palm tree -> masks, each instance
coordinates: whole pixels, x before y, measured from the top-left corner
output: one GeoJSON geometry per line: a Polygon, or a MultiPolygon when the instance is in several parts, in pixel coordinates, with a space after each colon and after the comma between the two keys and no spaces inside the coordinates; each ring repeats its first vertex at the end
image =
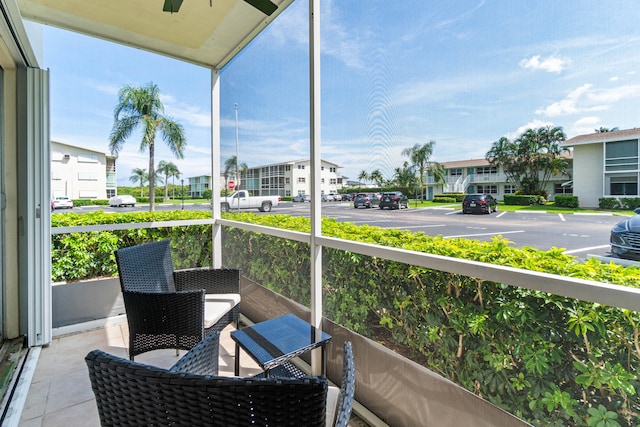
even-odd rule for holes
{"type": "Polygon", "coordinates": [[[430,159],[433,153],[433,148],[435,144],[435,141],[431,141],[422,145],[416,144],[412,147],[407,148],[402,151],[402,156],[408,156],[413,166],[418,173],[418,179],[420,187],[420,192],[424,199],[424,177],[429,168],[432,163],[430,159]]]}
{"type": "Polygon", "coordinates": [[[118,102],[114,111],[114,121],[110,136],[109,146],[112,154],[116,155],[122,148],[125,141],[138,126],[143,126],[143,135],[139,151],[149,150],[149,189],[150,211],[155,211],[155,165],[154,161],[156,132],[160,131],[164,141],[178,159],[182,159],[186,143],[183,126],[164,114],[164,107],[160,99],[158,86],[152,83],[148,83],[142,87],[133,87],[125,84],[119,91],[118,102]]]}
{"type": "Polygon", "coordinates": [[[619,128],[618,127],[614,127],[610,129],[605,127],[600,127],[599,129],[595,129],[595,132],[598,133],[615,132],[619,130],[619,128]]]}
{"type": "Polygon", "coordinates": [[[172,199],[176,200],[175,199],[175,180],[176,178],[179,179],[181,175],[181,173],[176,166],[175,170],[172,171],[169,176],[170,177],[172,178],[172,199]]]}
{"type": "Polygon", "coordinates": [[[374,169],[369,176],[369,179],[374,182],[375,182],[378,187],[381,187],[384,180],[382,173],[379,169],[374,169]]]}
{"type": "Polygon", "coordinates": [[[148,182],[148,175],[146,171],[146,169],[136,168],[132,170],[132,174],[129,178],[130,181],[135,184],[140,181],[140,197],[143,197],[143,189],[144,185],[148,182]]]}
{"type": "Polygon", "coordinates": [[[364,181],[366,183],[370,178],[369,174],[365,171],[367,170],[361,170],[361,171],[358,176],[359,183],[364,181]]]}
{"type": "Polygon", "coordinates": [[[176,165],[171,162],[165,162],[164,160],[159,162],[157,171],[155,172],[160,173],[165,175],[165,192],[164,199],[165,201],[169,200],[168,193],[168,187],[169,177],[173,176],[178,170],[176,165]]]}

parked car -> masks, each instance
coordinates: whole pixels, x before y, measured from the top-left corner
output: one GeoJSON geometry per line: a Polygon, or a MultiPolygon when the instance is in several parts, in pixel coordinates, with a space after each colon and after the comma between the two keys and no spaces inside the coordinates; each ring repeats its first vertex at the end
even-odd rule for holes
{"type": "Polygon", "coordinates": [[[353,200],[352,195],[353,194],[351,194],[346,193],[341,195],[343,201],[351,201],[353,200]]]}
{"type": "Polygon", "coordinates": [[[112,207],[116,207],[129,206],[134,207],[136,203],[136,199],[133,196],[129,195],[118,195],[109,199],[109,205],[112,207]]]}
{"type": "Polygon", "coordinates": [[[59,209],[72,209],[73,207],[73,202],[71,198],[64,196],[59,196],[61,197],[56,197],[53,199],[51,204],[52,210],[59,209]]]}
{"type": "Polygon", "coordinates": [[[386,208],[393,209],[402,209],[402,207],[407,208],[409,207],[408,202],[409,198],[401,192],[396,191],[394,192],[386,192],[382,193],[379,204],[379,208],[382,209],[386,208]]]}
{"type": "Polygon", "coordinates": [[[358,193],[354,200],[354,208],[364,207],[366,208],[370,208],[374,206],[378,206],[380,202],[379,196],[375,193],[358,193]]]}
{"type": "Polygon", "coordinates": [[[469,194],[465,196],[462,202],[462,214],[477,212],[490,214],[492,212],[498,212],[498,204],[497,200],[490,195],[486,194],[469,194]]]}
{"type": "Polygon", "coordinates": [[[293,197],[293,202],[311,202],[311,198],[310,195],[306,194],[299,194],[293,197]]]}
{"type": "Polygon", "coordinates": [[[640,208],[636,208],[634,211],[636,215],[623,220],[618,223],[612,228],[610,237],[611,253],[621,258],[636,260],[640,260],[640,208]]]}
{"type": "Polygon", "coordinates": [[[341,194],[333,193],[332,194],[334,198],[334,201],[342,201],[343,199],[341,194]]]}
{"type": "Polygon", "coordinates": [[[323,201],[327,201],[330,202],[335,201],[335,198],[333,194],[325,194],[327,195],[322,195],[324,196],[320,199],[323,201]]]}

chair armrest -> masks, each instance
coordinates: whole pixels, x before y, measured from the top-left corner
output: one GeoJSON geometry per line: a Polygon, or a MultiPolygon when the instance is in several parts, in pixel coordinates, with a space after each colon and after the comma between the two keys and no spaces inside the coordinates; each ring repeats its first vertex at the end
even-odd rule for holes
{"type": "Polygon", "coordinates": [[[160,331],[167,334],[183,335],[185,333],[204,336],[204,307],[205,293],[203,289],[187,291],[159,293],[133,292],[123,292],[123,297],[128,320],[131,325],[135,325],[135,330],[137,334],[151,333],[156,334],[160,331]]]}
{"type": "Polygon", "coordinates": [[[204,289],[207,294],[225,293],[228,294],[240,294],[240,270],[229,268],[216,269],[212,268],[195,268],[191,269],[185,269],[174,271],[174,281],[177,290],[204,289]]]}
{"type": "Polygon", "coordinates": [[[200,375],[208,375],[217,376],[219,368],[219,331],[214,331],[208,335],[194,347],[190,350],[177,362],[170,368],[170,372],[176,372],[200,375]]]}

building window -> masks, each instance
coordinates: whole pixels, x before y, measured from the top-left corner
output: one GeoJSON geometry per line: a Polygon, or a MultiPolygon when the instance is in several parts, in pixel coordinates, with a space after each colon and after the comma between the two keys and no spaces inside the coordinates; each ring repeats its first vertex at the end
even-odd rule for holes
{"type": "Polygon", "coordinates": [[[477,193],[488,194],[497,194],[497,186],[495,185],[478,185],[477,188],[477,193]]]}
{"type": "Polygon", "coordinates": [[[335,173],[337,172],[337,168],[333,167],[330,167],[330,172],[335,173]]]}
{"type": "Polygon", "coordinates": [[[305,169],[305,165],[300,164],[298,166],[297,164],[297,168],[300,170],[304,170],[305,169]]]}
{"type": "Polygon", "coordinates": [[[333,178],[331,178],[330,181],[330,185],[336,185],[337,183],[337,179],[333,178]]]}
{"type": "Polygon", "coordinates": [[[573,194],[573,189],[572,185],[564,185],[560,183],[556,183],[555,185],[554,183],[554,194],[573,194]]]}
{"type": "Polygon", "coordinates": [[[305,177],[298,177],[297,180],[298,183],[305,183],[306,181],[305,177]]]}
{"type": "Polygon", "coordinates": [[[325,182],[325,178],[321,178],[321,184],[324,184],[325,182]]]}
{"type": "Polygon", "coordinates": [[[97,180],[97,179],[96,175],[92,172],[86,171],[79,171],[78,174],[78,180],[89,180],[93,181],[97,180]]]}
{"type": "Polygon", "coordinates": [[[476,174],[496,174],[497,172],[497,168],[492,166],[486,166],[482,167],[477,167],[476,170],[476,174]]]}
{"type": "Polygon", "coordinates": [[[107,188],[106,193],[107,198],[110,198],[116,196],[116,189],[108,189],[107,188]]]}
{"type": "Polygon", "coordinates": [[[285,165],[285,171],[290,171],[290,165],[285,165]]]}
{"type": "Polygon", "coordinates": [[[290,179],[291,178],[287,177],[285,179],[285,184],[290,184],[290,179]]]}
{"type": "Polygon", "coordinates": [[[321,166],[321,171],[324,171],[324,166],[321,166]]]}
{"type": "Polygon", "coordinates": [[[98,156],[94,154],[79,153],[77,158],[78,162],[89,163],[98,163],[98,156]]]}
{"type": "Polygon", "coordinates": [[[450,169],[448,170],[449,176],[461,176],[463,175],[463,171],[462,168],[453,168],[455,169],[450,169]]]}
{"type": "Polygon", "coordinates": [[[606,143],[605,148],[605,169],[607,172],[620,171],[634,171],[638,170],[638,140],[630,140],[628,141],[619,141],[606,143]]]}
{"type": "Polygon", "coordinates": [[[516,186],[512,184],[505,184],[504,187],[504,193],[507,194],[514,194],[517,190],[516,186]]]}
{"type": "Polygon", "coordinates": [[[609,195],[614,196],[638,196],[638,177],[637,172],[633,174],[606,175],[607,187],[609,190],[609,195]]]}

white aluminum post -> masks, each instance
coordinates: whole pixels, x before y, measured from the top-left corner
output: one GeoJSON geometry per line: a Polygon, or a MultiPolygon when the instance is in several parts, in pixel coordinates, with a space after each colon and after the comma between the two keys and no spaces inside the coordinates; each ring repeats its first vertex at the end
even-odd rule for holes
{"type": "MultiPolygon", "coordinates": [[[[320,0],[309,0],[309,34],[310,88],[310,147],[311,177],[311,228],[310,245],[311,267],[311,323],[321,332],[322,316],[322,246],[316,243],[316,238],[322,235],[321,219],[320,186],[321,180],[321,115],[320,82],[320,0]]],[[[322,370],[322,353],[318,350],[311,353],[312,371],[313,375],[319,375],[322,370]]]]}
{"type": "Polygon", "coordinates": [[[222,244],[221,237],[222,227],[217,221],[221,217],[220,200],[220,174],[221,170],[220,159],[220,77],[219,70],[211,69],[211,182],[212,204],[212,216],[214,220],[212,227],[212,264],[213,268],[220,268],[222,265],[222,259],[221,255],[222,249],[222,244]]]}

